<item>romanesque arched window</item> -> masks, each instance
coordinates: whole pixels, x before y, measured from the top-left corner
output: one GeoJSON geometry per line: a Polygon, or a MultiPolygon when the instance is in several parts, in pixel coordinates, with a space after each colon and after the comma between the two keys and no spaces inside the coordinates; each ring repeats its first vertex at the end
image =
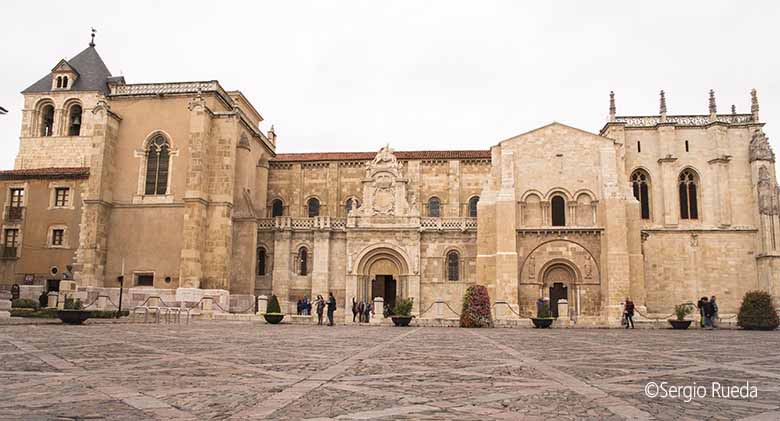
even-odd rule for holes
{"type": "Polygon", "coordinates": [[[264,247],[257,247],[257,269],[256,271],[257,275],[262,276],[266,274],[266,263],[267,253],[264,247]]]}
{"type": "Polygon", "coordinates": [[[470,197],[468,204],[468,211],[469,217],[474,218],[478,217],[477,216],[477,207],[479,199],[479,196],[475,196],[471,198],[470,197]]]}
{"type": "Polygon", "coordinates": [[[281,199],[276,199],[272,201],[271,212],[271,216],[274,217],[279,217],[283,216],[284,212],[284,205],[281,199]]]}
{"type": "Polygon", "coordinates": [[[298,262],[298,274],[304,276],[308,274],[308,250],[304,247],[300,247],[297,258],[298,262]]]}
{"type": "Polygon", "coordinates": [[[644,170],[638,169],[631,174],[631,180],[634,198],[640,202],[641,214],[641,219],[650,219],[650,207],[649,178],[647,174],[644,170]]]}
{"type": "Polygon", "coordinates": [[[680,173],[678,189],[679,191],[680,213],[681,219],[698,219],[699,210],[698,209],[698,184],[699,182],[697,173],[691,169],[687,169],[680,173]]]}
{"type": "Polygon", "coordinates": [[[63,76],[62,88],[68,88],[68,83],[69,81],[68,76],[63,76]]]}
{"type": "Polygon", "coordinates": [[[552,226],[566,226],[566,201],[563,196],[559,195],[554,195],[551,200],[551,214],[552,226]]]}
{"type": "Polygon", "coordinates": [[[427,208],[428,206],[428,216],[431,217],[440,217],[440,200],[436,197],[431,197],[428,201],[427,208]]]}
{"type": "Polygon", "coordinates": [[[69,110],[68,121],[68,136],[79,136],[80,134],[81,123],[82,115],[82,107],[76,103],[75,105],[71,106],[69,110]]]}
{"type": "Polygon", "coordinates": [[[54,108],[53,104],[45,104],[41,109],[40,135],[41,136],[53,136],[54,112],[54,108]]]}
{"type": "Polygon", "coordinates": [[[359,207],[359,203],[357,199],[351,198],[349,198],[345,203],[345,207],[346,215],[350,215],[349,214],[353,209],[357,209],[359,207]]]}
{"type": "Polygon", "coordinates": [[[62,88],[62,77],[60,76],[59,75],[56,79],[56,88],[62,88]]]}
{"type": "Polygon", "coordinates": [[[320,210],[320,203],[318,199],[314,198],[310,198],[307,202],[307,207],[308,217],[314,217],[319,216],[320,210]]]}
{"type": "Polygon", "coordinates": [[[170,156],[170,145],[166,138],[161,135],[157,135],[149,142],[146,152],[146,170],[145,195],[163,195],[167,193],[170,156]]]}
{"type": "Polygon", "coordinates": [[[459,271],[460,261],[458,252],[454,250],[447,252],[447,279],[450,281],[457,281],[460,279],[459,275],[459,271]]]}

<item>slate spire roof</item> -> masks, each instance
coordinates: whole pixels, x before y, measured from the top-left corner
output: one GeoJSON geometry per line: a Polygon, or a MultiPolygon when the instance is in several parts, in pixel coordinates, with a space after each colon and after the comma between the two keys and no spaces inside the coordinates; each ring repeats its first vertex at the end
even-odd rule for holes
{"type": "MultiPolygon", "coordinates": [[[[105,95],[110,93],[106,82],[112,75],[96,50],[93,43],[91,45],[74,57],[65,62],[70,66],[80,75],[71,89],[71,91],[99,91],[105,95]]],[[[50,92],[52,85],[51,72],[45,76],[22,92],[23,94],[30,93],[35,93],[50,92]]]]}

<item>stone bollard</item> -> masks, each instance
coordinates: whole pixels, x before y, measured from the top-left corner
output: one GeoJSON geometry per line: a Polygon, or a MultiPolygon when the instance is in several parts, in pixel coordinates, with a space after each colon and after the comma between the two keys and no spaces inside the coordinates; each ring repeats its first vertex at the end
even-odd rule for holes
{"type": "Polygon", "coordinates": [[[10,311],[12,307],[11,297],[11,293],[6,291],[0,291],[0,319],[10,318],[11,316],[10,311]]]}
{"type": "Polygon", "coordinates": [[[50,308],[56,308],[58,305],[58,292],[54,291],[50,291],[47,295],[47,307],[50,308]]]}
{"type": "Polygon", "coordinates": [[[557,304],[558,308],[558,318],[566,320],[570,319],[569,318],[569,310],[568,301],[565,299],[559,299],[557,304]]]}
{"type": "Polygon", "coordinates": [[[264,295],[261,295],[257,297],[257,309],[258,307],[257,315],[261,315],[265,314],[267,310],[268,298],[268,297],[264,295]]]}
{"type": "Polygon", "coordinates": [[[437,298],[434,304],[434,315],[436,319],[442,319],[444,316],[444,300],[441,298],[437,298]]]}
{"type": "Polygon", "coordinates": [[[381,297],[374,297],[374,315],[370,320],[370,324],[381,324],[383,320],[384,316],[384,299],[381,297]]]}
{"type": "Polygon", "coordinates": [[[205,313],[212,313],[213,311],[213,298],[211,297],[205,296],[207,297],[203,297],[202,306],[202,311],[205,313]]]}
{"type": "Polygon", "coordinates": [[[107,305],[107,298],[108,297],[100,295],[102,296],[98,296],[97,303],[97,309],[102,311],[106,309],[107,305]]]}

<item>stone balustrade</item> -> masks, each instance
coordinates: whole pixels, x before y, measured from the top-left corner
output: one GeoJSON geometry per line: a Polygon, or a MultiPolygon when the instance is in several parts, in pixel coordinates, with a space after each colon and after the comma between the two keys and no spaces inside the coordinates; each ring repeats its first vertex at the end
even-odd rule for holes
{"type": "MultiPolygon", "coordinates": [[[[258,218],[257,223],[257,228],[259,231],[282,230],[305,231],[320,230],[343,231],[347,230],[347,219],[324,216],[316,217],[287,217],[265,218],[258,218]]],[[[445,218],[423,217],[419,218],[421,231],[427,231],[431,230],[440,231],[468,231],[477,229],[477,218],[463,218],[455,217],[445,218]]]]}

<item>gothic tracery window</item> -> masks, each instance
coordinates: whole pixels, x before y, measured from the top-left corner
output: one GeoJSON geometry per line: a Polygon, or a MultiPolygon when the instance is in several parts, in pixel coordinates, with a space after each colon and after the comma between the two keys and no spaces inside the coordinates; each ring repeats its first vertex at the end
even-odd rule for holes
{"type": "Polygon", "coordinates": [[[146,153],[146,172],[145,195],[162,195],[167,194],[170,151],[170,146],[166,138],[162,135],[158,135],[149,142],[146,153]]]}
{"type": "Polygon", "coordinates": [[[552,226],[566,226],[566,202],[564,198],[559,195],[555,195],[551,200],[551,214],[552,226]]]}
{"type": "Polygon", "coordinates": [[[634,197],[640,202],[641,212],[641,219],[650,219],[650,207],[649,184],[649,178],[646,172],[642,170],[635,170],[631,177],[632,188],[634,197]]]}
{"type": "Polygon", "coordinates": [[[431,217],[440,217],[440,201],[437,197],[433,197],[428,200],[428,216],[431,217]]]}
{"type": "Polygon", "coordinates": [[[691,169],[687,169],[680,173],[678,189],[679,191],[680,213],[681,219],[698,219],[698,175],[691,169]]]}
{"type": "Polygon", "coordinates": [[[271,212],[271,216],[274,217],[279,217],[283,216],[284,212],[284,206],[282,200],[278,199],[274,199],[272,203],[271,212]]]}
{"type": "Polygon", "coordinates": [[[477,207],[479,199],[479,196],[475,196],[471,198],[470,197],[468,204],[468,209],[469,217],[474,218],[478,217],[477,216],[477,207]]]}
{"type": "Polygon", "coordinates": [[[458,252],[453,250],[447,253],[447,279],[450,281],[457,281],[460,279],[459,274],[459,256],[458,252]]]}
{"type": "Polygon", "coordinates": [[[318,199],[314,198],[310,198],[307,202],[307,209],[308,217],[314,217],[319,216],[320,210],[320,203],[318,199]]]}

